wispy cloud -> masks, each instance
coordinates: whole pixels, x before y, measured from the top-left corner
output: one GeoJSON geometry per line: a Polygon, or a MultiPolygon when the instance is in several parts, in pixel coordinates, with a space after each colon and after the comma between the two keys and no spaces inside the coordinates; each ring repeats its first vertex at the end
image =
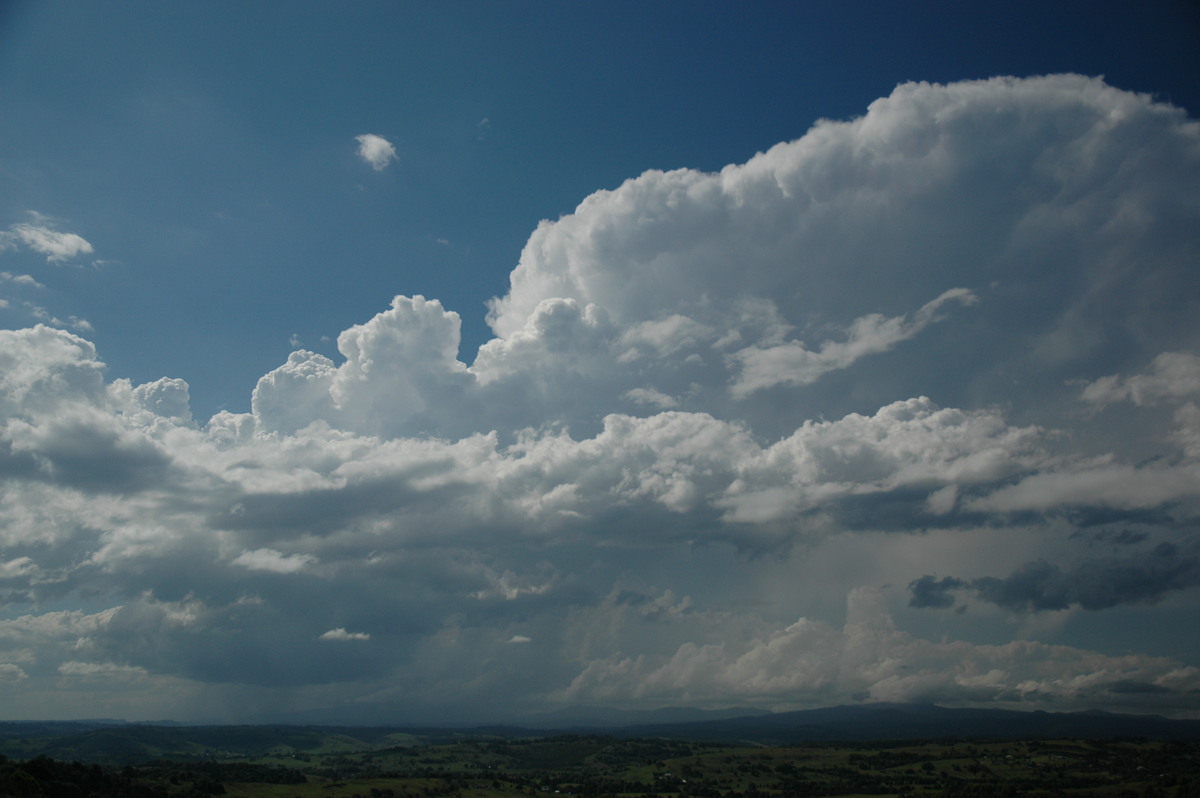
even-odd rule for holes
{"type": "Polygon", "coordinates": [[[46,256],[47,262],[58,263],[69,261],[81,255],[91,254],[93,250],[92,244],[77,234],[57,231],[50,220],[40,214],[31,212],[32,222],[18,223],[10,226],[7,231],[0,232],[0,250],[7,248],[24,247],[46,256]]]}

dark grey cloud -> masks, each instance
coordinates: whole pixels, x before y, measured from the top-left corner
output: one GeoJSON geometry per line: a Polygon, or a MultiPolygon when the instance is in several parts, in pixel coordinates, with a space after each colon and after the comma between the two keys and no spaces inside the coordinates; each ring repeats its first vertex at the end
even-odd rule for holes
{"type": "Polygon", "coordinates": [[[1127,680],[1121,680],[1108,687],[1109,692],[1120,694],[1128,694],[1143,695],[1147,694],[1158,695],[1169,694],[1173,692],[1168,688],[1150,683],[1127,680]]]}
{"type": "Polygon", "coordinates": [[[1044,561],[1027,562],[1006,577],[985,577],[968,580],[928,575],[909,583],[910,606],[922,608],[946,608],[954,605],[958,595],[965,594],[1012,611],[1031,612],[1062,610],[1077,606],[1085,610],[1096,611],[1126,604],[1155,603],[1172,593],[1200,585],[1200,552],[1194,544],[1184,549],[1173,543],[1164,542],[1141,554],[1100,559],[1090,558],[1066,568],[1044,561]]]}
{"type": "Polygon", "coordinates": [[[126,434],[121,428],[100,426],[83,419],[69,418],[46,425],[40,429],[37,442],[21,441],[22,446],[36,446],[34,458],[38,468],[30,475],[65,487],[91,492],[136,493],[162,487],[172,478],[173,462],[170,454],[146,438],[126,434]]]}
{"type": "Polygon", "coordinates": [[[954,605],[956,600],[956,592],[967,587],[969,583],[953,577],[938,578],[932,575],[926,575],[910,583],[908,587],[911,595],[909,606],[921,608],[948,608],[954,605]]]}

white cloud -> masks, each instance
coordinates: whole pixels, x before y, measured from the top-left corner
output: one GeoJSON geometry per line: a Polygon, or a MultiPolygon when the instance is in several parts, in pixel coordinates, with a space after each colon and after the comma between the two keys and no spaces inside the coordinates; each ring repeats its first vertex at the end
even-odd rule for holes
{"type": "Polygon", "coordinates": [[[1083,400],[1101,405],[1122,401],[1130,401],[1139,406],[1152,406],[1169,400],[1200,396],[1200,357],[1190,352],[1165,352],[1157,356],[1150,365],[1150,373],[1124,378],[1114,375],[1104,377],[1088,384],[1082,394],[1083,400]]]}
{"type": "Polygon", "coordinates": [[[912,337],[938,318],[937,311],[951,299],[966,305],[975,304],[976,298],[969,290],[959,288],[949,290],[921,307],[910,320],[906,317],[886,318],[876,313],[853,320],[842,341],[824,341],[815,352],[796,341],[742,349],[731,356],[741,369],[731,388],[735,396],[744,396],[758,390],[778,385],[804,386],[814,382],[829,371],[847,368],[861,357],[888,351],[898,343],[912,337]]]}
{"type": "Polygon", "coordinates": [[[1178,429],[1172,435],[1173,440],[1184,452],[1187,457],[1194,460],[1200,460],[1200,406],[1190,402],[1179,407],[1173,417],[1178,429]]]}
{"type": "Polygon", "coordinates": [[[123,680],[143,678],[148,675],[144,668],[108,663],[100,663],[73,661],[68,661],[59,666],[58,673],[64,676],[80,677],[87,679],[116,679],[123,680]]]}
{"type": "Polygon", "coordinates": [[[33,302],[25,301],[21,303],[34,318],[50,326],[60,328],[68,328],[83,333],[89,333],[93,331],[93,326],[88,320],[71,315],[64,320],[54,315],[47,309],[33,302]]]}
{"type": "Polygon", "coordinates": [[[286,555],[274,549],[260,549],[252,551],[245,551],[232,560],[232,564],[253,570],[258,570],[284,574],[295,573],[305,570],[308,566],[316,562],[316,558],[305,554],[294,554],[286,555]]]}
{"type": "Polygon", "coordinates": [[[133,389],[132,394],[137,404],[146,411],[163,418],[172,419],[181,423],[191,423],[189,387],[185,381],[177,378],[162,378],[153,382],[140,385],[133,389]]]}
{"type": "Polygon", "coordinates": [[[466,366],[456,360],[460,338],[460,320],[458,314],[444,310],[440,302],[417,295],[411,298],[398,296],[393,299],[391,308],[365,324],[353,326],[338,335],[338,349],[346,360],[333,377],[329,392],[339,412],[345,414],[349,427],[392,435],[413,418],[445,412],[438,405],[444,391],[453,391],[466,375],[466,366]]]}
{"type": "Polygon", "coordinates": [[[619,357],[619,361],[631,361],[643,356],[646,351],[659,358],[667,357],[687,348],[693,347],[703,341],[716,338],[716,330],[680,314],[674,314],[660,321],[649,321],[633,325],[621,335],[620,346],[629,348],[619,357]]]}
{"type": "Polygon", "coordinates": [[[661,392],[651,388],[635,388],[628,391],[623,396],[636,404],[665,409],[676,407],[678,403],[675,399],[661,392]]]}
{"type": "Polygon", "coordinates": [[[93,245],[77,234],[56,231],[46,218],[34,213],[32,222],[14,224],[10,226],[7,232],[0,232],[0,249],[21,246],[46,256],[48,263],[64,262],[93,252],[93,245]]]}
{"type": "Polygon", "coordinates": [[[40,677],[57,674],[59,665],[86,656],[93,651],[94,641],[102,635],[120,608],[115,607],[104,611],[90,614],[78,610],[57,611],[0,620],[0,660],[7,661],[9,677],[36,682],[40,677]]]}
{"type": "Polygon", "coordinates": [[[461,403],[466,392],[467,368],[456,359],[460,335],[460,319],[456,313],[445,311],[439,302],[421,297],[394,297],[391,307],[364,324],[354,326],[338,335],[338,348],[345,360],[339,367],[326,357],[302,349],[290,354],[287,363],[260,379],[251,400],[255,418],[262,429],[290,433],[319,420],[345,430],[394,436],[407,429],[436,429],[447,415],[456,416],[460,408],[444,404],[448,398],[461,403]]]}
{"type": "Polygon", "coordinates": [[[1171,507],[1189,514],[1200,506],[1200,462],[1200,410],[1195,402],[1200,398],[1200,357],[1190,351],[1162,352],[1152,359],[1146,372],[1129,376],[1109,375],[1086,383],[1079,398],[1100,410],[1126,401],[1138,409],[1138,417],[1149,419],[1148,432],[1139,432],[1143,439],[1154,436],[1182,452],[1183,458],[1165,448],[1147,463],[1120,462],[1110,453],[1094,457],[1077,457],[1049,472],[1029,474],[1018,482],[969,501],[970,508],[988,512],[1050,511],[1067,508],[1094,507],[1136,510],[1171,507]],[[1175,427],[1163,436],[1161,428],[1168,417],[1175,427]],[[1165,406],[1172,409],[1170,415],[1155,410],[1165,406]]]}
{"type": "Polygon", "coordinates": [[[97,401],[103,394],[103,363],[98,361],[93,343],[69,333],[39,325],[31,329],[19,330],[0,330],[0,410],[5,417],[49,410],[65,400],[97,401]]]}
{"type": "Polygon", "coordinates": [[[334,406],[329,392],[336,369],[332,361],[321,355],[305,350],[298,350],[290,354],[286,363],[259,379],[252,395],[252,412],[257,423],[266,429],[292,433],[318,419],[333,420],[334,406]]]}
{"type": "Polygon", "coordinates": [[[75,610],[55,611],[37,615],[26,615],[11,619],[0,621],[0,639],[26,641],[42,638],[73,641],[92,633],[106,625],[119,608],[113,608],[98,613],[90,614],[75,610]]]}
{"type": "Polygon", "coordinates": [[[373,134],[363,134],[355,138],[359,142],[358,155],[377,171],[381,171],[397,158],[396,151],[393,144],[383,137],[373,134]]]}
{"type": "Polygon", "coordinates": [[[15,275],[4,271],[0,271],[0,283],[11,283],[16,285],[39,289],[44,289],[44,286],[31,276],[26,274],[19,274],[15,275]]]}
{"type": "Polygon", "coordinates": [[[9,663],[0,663],[0,683],[5,682],[15,682],[29,677],[23,669],[16,665],[9,663]]]}
{"type": "Polygon", "coordinates": [[[36,564],[30,557],[19,557],[12,560],[0,563],[0,578],[12,578],[34,573],[39,569],[36,564]]]}
{"type": "Polygon", "coordinates": [[[339,627],[328,631],[320,635],[319,639],[323,641],[366,641],[371,639],[371,635],[366,633],[353,633],[349,632],[344,628],[339,627]]]}
{"type": "Polygon", "coordinates": [[[994,483],[1040,465],[1040,431],[1036,428],[1010,428],[997,413],[939,408],[924,397],[882,407],[872,418],[853,414],[835,422],[808,422],[795,433],[743,464],[739,477],[718,500],[730,520],[752,522],[772,520],[846,499],[918,489],[924,492],[947,487],[994,483]]]}
{"type": "Polygon", "coordinates": [[[969,502],[969,507],[976,510],[1010,512],[1026,510],[1046,510],[1070,507],[1096,507],[1126,509],[1142,509],[1161,507],[1182,501],[1194,502],[1200,498],[1200,464],[1191,463],[1176,467],[1154,465],[1143,467],[1107,462],[1084,462],[1075,468],[1030,475],[1013,485],[1001,488],[986,496],[969,502]]]}

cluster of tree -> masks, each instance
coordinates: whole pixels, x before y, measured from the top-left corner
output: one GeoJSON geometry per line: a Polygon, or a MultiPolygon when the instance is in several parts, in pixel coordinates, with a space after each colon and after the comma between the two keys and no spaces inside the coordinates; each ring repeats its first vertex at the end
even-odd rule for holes
{"type": "Polygon", "coordinates": [[[189,763],[160,760],[138,767],[107,768],[98,764],[59,761],[43,755],[24,761],[10,760],[0,754],[0,795],[4,798],[206,798],[226,793],[225,782],[251,782],[277,784],[301,784],[307,781],[301,772],[287,768],[238,762],[226,763],[212,761],[189,763]]]}
{"type": "Polygon", "coordinates": [[[42,755],[26,761],[10,761],[0,756],[0,794],[9,798],[205,798],[205,794],[190,787],[187,792],[170,789],[166,786],[137,782],[122,774],[109,771],[98,765],[84,765],[77,762],[64,763],[42,755]]]}
{"type": "MultiPolygon", "coordinates": [[[[200,762],[178,762],[170,760],[156,760],[139,767],[136,772],[144,778],[167,781],[171,783],[200,782],[210,783],[233,782],[250,782],[272,784],[303,784],[308,780],[301,771],[287,767],[239,762],[204,761],[200,762]]],[[[126,772],[133,772],[133,768],[126,768],[126,772]]]]}

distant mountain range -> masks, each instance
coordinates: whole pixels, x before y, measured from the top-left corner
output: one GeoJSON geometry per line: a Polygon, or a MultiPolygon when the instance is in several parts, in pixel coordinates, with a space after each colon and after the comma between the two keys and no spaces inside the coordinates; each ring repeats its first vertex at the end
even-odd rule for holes
{"type": "Polygon", "coordinates": [[[520,718],[516,723],[523,728],[542,729],[561,729],[575,727],[604,728],[649,725],[678,724],[764,716],[772,714],[767,710],[740,707],[717,710],[707,710],[685,707],[667,707],[651,710],[623,710],[598,707],[574,706],[547,713],[531,715],[520,718]]]}
{"type": "Polygon", "coordinates": [[[1177,720],[1159,716],[1125,715],[1092,710],[1072,713],[1030,712],[989,709],[952,709],[934,705],[879,703],[676,723],[646,723],[604,729],[605,733],[622,736],[663,737],[696,741],[742,741],[773,745],[818,741],[846,741],[957,738],[1089,738],[1140,737],[1151,739],[1200,739],[1200,720],[1177,720]]]}
{"type": "Polygon", "coordinates": [[[583,707],[528,718],[520,725],[438,727],[405,725],[338,726],[330,725],[193,726],[166,722],[150,724],[105,720],[52,722],[0,722],[0,753],[17,759],[43,754],[64,760],[103,761],[136,761],[159,757],[258,756],[281,745],[294,752],[340,749],[361,751],[396,745],[398,736],[433,744],[486,736],[518,739],[560,734],[592,734],[625,738],[665,738],[683,741],[783,745],[817,742],[857,742],[891,740],[959,739],[1145,738],[1155,740],[1200,740],[1200,720],[1179,720],[1156,716],[1125,715],[1094,711],[1068,713],[1028,712],[987,709],[955,709],[920,704],[871,704],[777,713],[748,709],[709,711],[681,708],[626,712],[583,707]]]}

